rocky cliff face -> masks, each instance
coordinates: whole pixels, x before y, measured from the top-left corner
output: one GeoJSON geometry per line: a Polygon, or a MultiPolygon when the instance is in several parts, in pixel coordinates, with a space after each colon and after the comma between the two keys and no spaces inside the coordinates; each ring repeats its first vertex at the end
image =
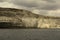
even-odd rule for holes
{"type": "Polygon", "coordinates": [[[2,25],[5,25],[3,24],[8,22],[8,25],[10,22],[12,26],[21,27],[29,27],[34,28],[32,27],[37,28],[60,28],[60,17],[52,17],[39,15],[33,13],[29,11],[20,9],[10,8],[0,8],[0,24],[3,23],[2,25]]]}
{"type": "Polygon", "coordinates": [[[52,18],[48,17],[50,18],[39,18],[38,27],[39,28],[60,28],[60,18],[56,19],[58,18],[52,18]]]}

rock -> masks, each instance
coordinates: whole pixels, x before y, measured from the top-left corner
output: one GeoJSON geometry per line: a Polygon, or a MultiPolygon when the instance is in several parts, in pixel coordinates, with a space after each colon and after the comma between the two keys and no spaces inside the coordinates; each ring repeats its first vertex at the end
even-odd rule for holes
{"type": "Polygon", "coordinates": [[[35,14],[27,10],[22,9],[8,8],[0,8],[0,27],[4,27],[2,28],[6,27],[11,28],[9,27],[13,28],[17,28],[15,27],[20,28],[60,28],[60,17],[52,17],[54,16],[50,17],[52,16],[47,16],[35,14]]]}

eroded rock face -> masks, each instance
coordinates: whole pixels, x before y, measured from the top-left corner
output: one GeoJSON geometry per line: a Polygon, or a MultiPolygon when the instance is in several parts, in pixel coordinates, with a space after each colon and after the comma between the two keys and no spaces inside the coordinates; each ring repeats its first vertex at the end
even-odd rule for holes
{"type": "Polygon", "coordinates": [[[52,18],[48,17],[50,18],[39,18],[38,24],[38,28],[60,28],[60,18],[52,18]]]}
{"type": "MultiPolygon", "coordinates": [[[[8,8],[0,8],[0,23],[1,21],[4,25],[5,21],[6,23],[9,22],[7,23],[12,23],[13,26],[26,27],[35,27],[36,23],[34,22],[38,21],[35,19],[39,17],[37,15],[32,13],[32,12],[25,10],[20,9],[8,8]]],[[[37,27],[37,26],[36,25],[36,27],[37,27]]]]}
{"type": "Polygon", "coordinates": [[[29,27],[42,28],[60,28],[60,17],[52,17],[39,15],[33,13],[29,11],[20,9],[8,8],[0,8],[0,24],[3,23],[5,23],[6,22],[5,26],[7,23],[8,22],[9,23],[14,26],[19,27],[29,27]],[[13,24],[11,24],[11,23],[12,23],[13,24]]]}

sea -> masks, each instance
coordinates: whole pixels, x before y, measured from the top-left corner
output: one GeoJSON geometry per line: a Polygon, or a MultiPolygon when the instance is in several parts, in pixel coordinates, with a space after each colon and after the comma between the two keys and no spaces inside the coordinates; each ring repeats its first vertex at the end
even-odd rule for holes
{"type": "Polygon", "coordinates": [[[60,29],[55,28],[53,29],[0,29],[0,40],[60,40],[60,29]]]}

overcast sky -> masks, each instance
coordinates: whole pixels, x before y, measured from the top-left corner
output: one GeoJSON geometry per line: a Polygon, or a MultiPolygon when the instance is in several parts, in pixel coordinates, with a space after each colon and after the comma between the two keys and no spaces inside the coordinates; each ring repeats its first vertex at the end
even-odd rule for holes
{"type": "Polygon", "coordinates": [[[60,0],[0,0],[0,7],[4,7],[13,8],[24,9],[29,10],[37,14],[45,15],[52,16],[60,16],[60,0]]]}

